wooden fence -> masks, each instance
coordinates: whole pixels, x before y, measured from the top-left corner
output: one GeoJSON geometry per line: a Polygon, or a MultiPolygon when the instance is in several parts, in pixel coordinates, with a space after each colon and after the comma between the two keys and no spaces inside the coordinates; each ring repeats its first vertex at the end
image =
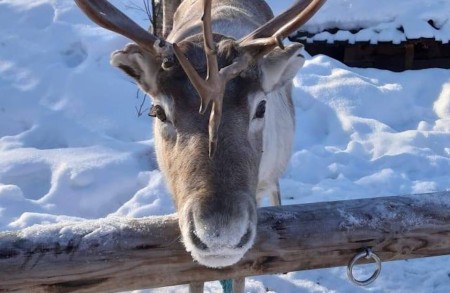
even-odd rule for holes
{"type": "Polygon", "coordinates": [[[363,248],[370,247],[384,261],[450,254],[450,191],[438,193],[407,196],[386,197],[264,208],[258,211],[259,219],[257,240],[254,246],[237,265],[221,269],[210,269],[194,263],[180,241],[180,235],[176,216],[169,216],[138,219],[110,218],[98,220],[37,226],[18,231],[0,233],[0,292],[111,292],[213,280],[347,265],[348,261],[363,248]]]}

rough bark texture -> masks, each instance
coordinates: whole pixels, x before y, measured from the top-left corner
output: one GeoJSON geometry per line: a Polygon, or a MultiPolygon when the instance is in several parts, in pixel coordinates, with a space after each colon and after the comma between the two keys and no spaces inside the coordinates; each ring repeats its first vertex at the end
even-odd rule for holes
{"type": "Polygon", "coordinates": [[[163,38],[167,38],[167,37],[172,30],[173,26],[173,24],[174,14],[178,7],[182,1],[183,0],[163,0],[163,27],[162,34],[163,38]]]}
{"type": "Polygon", "coordinates": [[[180,235],[176,217],[172,216],[132,219],[114,218],[31,227],[21,231],[0,233],[0,292],[110,292],[248,276],[346,265],[353,255],[365,247],[370,247],[384,261],[450,254],[450,191],[440,193],[306,204],[302,205],[263,208],[259,210],[258,238],[254,246],[239,263],[231,267],[220,269],[210,269],[194,263],[180,241],[180,235]]]}
{"type": "Polygon", "coordinates": [[[183,0],[152,0],[152,9],[153,13],[152,18],[152,25],[153,29],[152,33],[164,39],[166,39],[169,34],[172,30],[173,26],[173,21],[175,12],[182,1],[183,0]]]}
{"type": "Polygon", "coordinates": [[[162,37],[163,35],[163,11],[161,1],[164,1],[162,0],[153,0],[151,1],[152,7],[152,33],[158,37],[162,37]]]}

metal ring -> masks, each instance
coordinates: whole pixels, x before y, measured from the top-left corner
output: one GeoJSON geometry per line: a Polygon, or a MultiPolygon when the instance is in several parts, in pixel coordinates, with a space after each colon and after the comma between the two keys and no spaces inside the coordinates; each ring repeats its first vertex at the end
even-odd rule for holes
{"type": "Polygon", "coordinates": [[[360,286],[366,286],[370,284],[376,280],[380,274],[381,270],[381,261],[379,257],[374,253],[372,251],[369,247],[363,251],[357,254],[352,258],[347,267],[347,274],[349,279],[354,283],[360,286]],[[360,258],[372,259],[374,260],[376,265],[376,269],[372,276],[365,280],[357,280],[353,275],[353,267],[360,258]]]}

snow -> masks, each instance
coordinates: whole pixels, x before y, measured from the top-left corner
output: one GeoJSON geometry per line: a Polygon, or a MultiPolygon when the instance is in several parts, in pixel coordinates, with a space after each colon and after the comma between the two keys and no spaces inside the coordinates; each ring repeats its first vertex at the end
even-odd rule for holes
{"type": "MultiPolygon", "coordinates": [[[[129,42],[124,38],[97,27],[80,13],[73,1],[53,0],[0,0],[0,230],[34,229],[32,225],[78,221],[82,224],[85,219],[135,217],[169,214],[175,211],[154,156],[154,146],[150,118],[144,114],[150,103],[147,98],[141,109],[144,115],[136,114],[144,98],[129,79],[109,65],[109,53],[129,42]]],[[[283,204],[303,203],[450,190],[450,70],[434,69],[396,73],[380,70],[350,68],[326,56],[316,56],[308,59],[294,81],[294,95],[297,117],[297,129],[293,154],[286,172],[281,181],[283,204]]],[[[366,288],[358,288],[348,282],[344,267],[248,278],[246,288],[250,292],[266,292],[266,288],[278,292],[450,292],[448,256],[384,263],[379,281],[366,288]]],[[[355,40],[376,40],[378,36],[400,40],[396,29],[400,24],[408,37],[415,35],[409,29],[421,35],[433,33],[435,37],[446,41],[450,39],[449,2],[433,0],[383,1],[329,1],[307,27],[313,29],[324,29],[338,23],[345,28],[364,28],[354,35],[355,40]],[[432,18],[440,30],[427,31],[421,24],[432,18]]],[[[138,8],[143,4],[138,0],[134,4],[129,1],[111,1],[144,26],[148,23],[146,14],[138,8]]],[[[289,6],[288,2],[271,0],[270,4],[277,13],[289,6]]],[[[185,292],[185,285],[147,292],[185,292]]],[[[216,281],[206,284],[206,292],[216,292],[220,286],[216,281]]]]}
{"type": "MultiPolygon", "coordinates": [[[[302,29],[312,34],[321,33],[308,39],[309,42],[316,41],[326,41],[330,43],[337,41],[348,41],[352,43],[359,41],[374,43],[389,41],[398,44],[407,39],[433,38],[445,44],[450,41],[450,23],[449,18],[450,2],[443,0],[380,0],[376,1],[372,0],[359,1],[351,0],[328,0],[321,9],[302,29]],[[322,34],[324,30],[337,28],[341,30],[335,33],[322,34]]],[[[277,5],[277,11],[281,11],[289,4],[277,5]]]]}

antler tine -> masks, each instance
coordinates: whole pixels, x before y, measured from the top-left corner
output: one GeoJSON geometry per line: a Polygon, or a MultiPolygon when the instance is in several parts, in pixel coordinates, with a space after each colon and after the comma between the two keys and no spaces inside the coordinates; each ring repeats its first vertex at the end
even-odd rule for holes
{"type": "Polygon", "coordinates": [[[239,47],[246,51],[253,51],[260,56],[263,55],[278,45],[282,48],[284,48],[282,41],[310,19],[320,8],[327,0],[304,0],[296,3],[286,11],[273,19],[253,32],[238,41],[239,47]]]}
{"type": "Polygon", "coordinates": [[[211,12],[212,0],[203,0],[204,9],[204,13],[202,17],[203,24],[204,38],[204,47],[207,60],[207,71],[208,69],[206,80],[209,80],[213,83],[217,83],[219,75],[216,47],[213,38],[212,25],[211,12]]]}
{"type": "Polygon", "coordinates": [[[211,100],[213,105],[209,121],[209,154],[212,158],[217,147],[218,131],[221,119],[224,92],[227,82],[238,75],[248,67],[252,60],[261,57],[266,53],[278,45],[283,48],[282,40],[288,36],[309,19],[323,4],[327,0],[304,0],[297,3],[287,11],[256,30],[252,33],[238,41],[237,44],[243,53],[230,65],[219,70],[218,65],[216,48],[213,39],[211,13],[212,0],[203,0],[204,13],[202,17],[204,40],[204,48],[207,61],[207,75],[206,80],[203,80],[183,53],[176,44],[173,44],[174,52],[186,74],[199,94],[201,99],[200,113],[205,113],[211,100]]]}
{"type": "Polygon", "coordinates": [[[84,13],[93,21],[97,24],[102,27],[120,34],[136,42],[140,46],[154,56],[164,57],[172,55],[172,45],[165,41],[149,33],[138,25],[114,6],[105,0],[75,0],[75,2],[84,13]]]}
{"type": "Polygon", "coordinates": [[[204,40],[204,47],[207,64],[207,75],[206,80],[202,79],[189,61],[184,55],[176,44],[172,45],[176,56],[188,77],[199,94],[201,99],[201,104],[199,112],[204,114],[212,100],[213,103],[209,121],[209,156],[213,156],[217,147],[218,131],[220,124],[222,111],[223,99],[226,83],[236,75],[233,75],[234,70],[219,71],[217,57],[217,50],[213,38],[211,12],[212,0],[204,0],[203,3],[204,12],[202,17],[204,40]]]}

